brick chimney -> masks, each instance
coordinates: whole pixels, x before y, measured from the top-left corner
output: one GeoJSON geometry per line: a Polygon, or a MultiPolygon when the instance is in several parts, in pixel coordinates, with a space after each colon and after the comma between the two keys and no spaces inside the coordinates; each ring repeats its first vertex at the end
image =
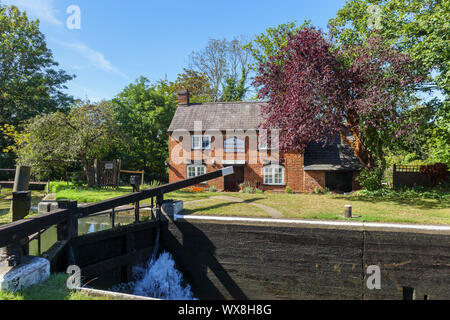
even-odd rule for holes
{"type": "Polygon", "coordinates": [[[181,106],[188,106],[189,104],[189,91],[185,89],[181,89],[177,91],[178,99],[178,105],[181,106]]]}

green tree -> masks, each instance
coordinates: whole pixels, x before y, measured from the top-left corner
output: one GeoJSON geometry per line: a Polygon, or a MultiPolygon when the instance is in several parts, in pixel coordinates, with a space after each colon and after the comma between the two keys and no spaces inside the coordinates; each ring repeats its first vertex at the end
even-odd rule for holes
{"type": "MultiPolygon", "coordinates": [[[[25,13],[21,12],[14,6],[6,7],[0,5],[0,127],[9,124],[20,130],[20,123],[37,115],[67,109],[74,100],[62,91],[67,88],[63,85],[74,77],[64,71],[57,69],[58,63],[53,60],[52,53],[46,46],[44,36],[39,30],[39,21],[30,21],[25,13]]],[[[13,165],[13,156],[4,154],[0,157],[0,166],[13,165]]],[[[0,147],[1,151],[13,142],[1,134],[0,139],[0,147]]]]}
{"type": "Polygon", "coordinates": [[[242,71],[242,75],[240,79],[238,79],[235,77],[231,77],[226,79],[221,100],[227,102],[238,101],[242,101],[245,97],[249,87],[246,87],[246,83],[248,75],[247,69],[243,68],[242,71]]]}
{"type": "Polygon", "coordinates": [[[18,134],[16,150],[18,157],[18,162],[23,165],[29,165],[42,176],[48,175],[54,169],[67,161],[81,160],[88,185],[93,186],[92,163],[95,158],[101,158],[116,144],[119,137],[115,121],[115,116],[108,102],[95,104],[79,101],[67,114],[59,111],[49,114],[39,115],[27,121],[22,132],[18,134]]]}
{"type": "Polygon", "coordinates": [[[119,127],[119,131],[125,142],[118,150],[124,167],[128,169],[145,170],[147,179],[163,181],[167,181],[167,170],[165,166],[165,162],[168,157],[168,135],[167,131],[176,109],[175,98],[169,84],[165,81],[161,81],[156,84],[151,84],[146,78],[142,77],[135,82],[129,85],[111,102],[116,113],[116,120],[119,127]]]}
{"type": "Polygon", "coordinates": [[[429,141],[428,141],[430,148],[430,159],[432,162],[445,163],[450,167],[450,103],[446,102],[437,114],[434,128],[431,129],[429,141]]]}
{"type": "Polygon", "coordinates": [[[180,89],[185,89],[189,91],[190,95],[190,101],[193,103],[201,103],[214,101],[214,91],[206,74],[202,73],[189,69],[184,68],[182,73],[178,75],[174,83],[170,83],[170,90],[174,92],[180,89]]]}
{"type": "Polygon", "coordinates": [[[450,52],[449,48],[450,34],[450,2],[443,0],[350,0],[337,14],[336,18],[330,20],[331,31],[341,45],[352,45],[358,42],[366,40],[375,29],[382,34],[383,38],[388,40],[388,45],[394,45],[401,51],[407,52],[412,59],[418,61],[424,69],[429,71],[430,80],[448,95],[450,91],[450,52]]]}
{"type": "Polygon", "coordinates": [[[419,123],[419,129],[411,136],[413,143],[405,142],[391,148],[394,153],[405,153],[409,160],[421,160],[448,163],[449,146],[450,142],[448,130],[450,123],[448,101],[450,90],[450,2],[442,0],[350,0],[337,14],[336,18],[330,20],[331,32],[338,45],[343,47],[366,41],[374,31],[381,33],[386,40],[388,45],[393,45],[399,50],[408,54],[417,64],[417,72],[427,72],[427,81],[417,87],[417,91],[435,91],[440,90],[444,97],[436,94],[439,98],[426,102],[422,102],[421,106],[412,107],[410,113],[412,118],[419,123]]]}
{"type": "Polygon", "coordinates": [[[281,24],[276,27],[270,27],[266,29],[265,33],[257,34],[252,41],[243,46],[244,48],[249,51],[255,61],[250,66],[253,71],[258,71],[260,65],[268,62],[270,57],[273,57],[279,54],[281,48],[285,47],[289,37],[294,35],[304,27],[310,27],[312,23],[308,20],[298,26],[296,21],[281,24]]]}

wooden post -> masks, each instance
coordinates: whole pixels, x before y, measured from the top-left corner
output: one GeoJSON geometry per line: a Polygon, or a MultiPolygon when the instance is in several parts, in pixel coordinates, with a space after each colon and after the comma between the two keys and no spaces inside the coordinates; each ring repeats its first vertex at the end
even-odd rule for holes
{"type": "Polygon", "coordinates": [[[112,208],[111,213],[111,218],[112,228],[116,227],[115,226],[115,208],[112,208]]]}
{"type": "Polygon", "coordinates": [[[31,205],[31,192],[29,191],[14,191],[13,194],[11,209],[12,209],[12,220],[13,222],[24,219],[29,213],[31,205]]]}
{"type": "MultiPolygon", "coordinates": [[[[140,183],[139,176],[136,176],[134,175],[130,177],[130,184],[131,184],[133,188],[133,192],[139,192],[140,190],[140,183]]],[[[139,213],[140,209],[139,206],[139,202],[135,202],[134,205],[135,217],[135,221],[138,222],[139,220],[139,213]]]]}
{"type": "Polygon", "coordinates": [[[58,207],[62,209],[67,209],[71,210],[70,218],[63,222],[57,225],[57,241],[65,240],[69,240],[77,236],[78,236],[78,217],[77,219],[78,210],[77,201],[64,200],[60,200],[58,203],[58,207]]]}
{"type": "Polygon", "coordinates": [[[13,188],[13,192],[22,191],[28,191],[29,187],[29,182],[30,178],[31,168],[26,166],[17,166],[16,169],[15,178],[13,188]]]}

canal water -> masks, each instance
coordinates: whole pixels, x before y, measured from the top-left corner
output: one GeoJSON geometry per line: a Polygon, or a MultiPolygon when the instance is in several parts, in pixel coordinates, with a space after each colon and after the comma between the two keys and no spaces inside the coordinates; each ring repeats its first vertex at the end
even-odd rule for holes
{"type": "MultiPolygon", "coordinates": [[[[156,249],[155,255],[144,264],[133,267],[133,281],[126,284],[118,284],[109,289],[113,291],[133,294],[160,299],[173,300],[195,300],[189,284],[185,283],[181,272],[176,269],[174,260],[170,254],[166,252],[159,254],[156,249]]],[[[83,235],[113,228],[110,216],[107,214],[98,216],[79,219],[78,224],[78,234],[83,235]]],[[[47,251],[57,240],[57,234],[55,226],[42,233],[41,238],[41,252],[47,251]]],[[[115,218],[115,225],[126,225],[134,222],[134,215],[121,215],[117,214],[115,218]]],[[[30,255],[39,255],[37,239],[30,242],[30,255]]]]}

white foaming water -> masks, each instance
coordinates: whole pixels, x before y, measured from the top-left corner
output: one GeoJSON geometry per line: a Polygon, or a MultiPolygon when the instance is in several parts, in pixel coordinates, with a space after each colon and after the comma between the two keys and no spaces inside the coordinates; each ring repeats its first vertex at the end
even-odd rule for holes
{"type": "Polygon", "coordinates": [[[182,286],[183,279],[182,275],[175,267],[175,263],[171,255],[167,252],[162,252],[157,259],[151,258],[144,267],[137,267],[133,268],[133,273],[136,280],[125,285],[124,284],[116,286],[112,289],[115,291],[126,291],[131,292],[136,295],[145,296],[159,299],[174,300],[196,300],[192,294],[190,285],[182,286]]]}

